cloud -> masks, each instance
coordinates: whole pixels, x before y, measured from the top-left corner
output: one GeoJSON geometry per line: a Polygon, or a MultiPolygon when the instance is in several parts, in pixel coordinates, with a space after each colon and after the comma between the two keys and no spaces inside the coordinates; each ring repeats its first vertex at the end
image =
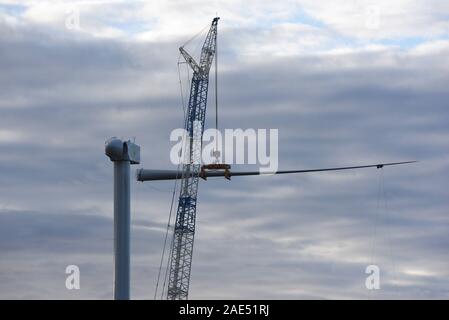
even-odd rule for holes
{"type": "Polygon", "coordinates": [[[35,25],[39,27],[51,27],[57,33],[67,31],[67,23],[75,16],[80,25],[75,30],[82,34],[108,38],[135,39],[161,42],[188,39],[208,24],[212,16],[216,14],[222,17],[220,24],[223,31],[233,31],[233,41],[238,47],[240,55],[251,54],[258,50],[272,54],[290,54],[299,50],[318,51],[349,47],[354,48],[375,43],[379,45],[396,44],[411,46],[432,40],[447,39],[449,28],[447,18],[442,12],[448,12],[447,4],[436,0],[424,4],[418,0],[384,1],[361,0],[345,1],[312,1],[308,0],[294,1],[232,1],[172,1],[168,2],[152,1],[135,1],[131,3],[120,0],[100,1],[7,1],[1,6],[5,19],[12,23],[23,23],[35,25]]]}
{"type": "MultiPolygon", "coordinates": [[[[286,176],[213,179],[200,183],[198,218],[190,298],[447,298],[448,195],[446,174],[448,167],[448,46],[445,39],[434,39],[446,30],[430,8],[426,12],[419,32],[430,36],[410,47],[401,42],[378,44],[378,38],[420,36],[408,30],[409,20],[397,27],[391,19],[402,11],[414,13],[415,1],[392,4],[382,22],[392,26],[376,35],[356,32],[361,21],[354,18],[354,7],[343,5],[339,10],[306,1],[298,4],[222,3],[224,15],[220,23],[219,90],[220,128],[279,128],[280,169],[310,168],[419,159],[418,165],[337,173],[322,173],[286,176]],[[373,294],[364,288],[366,264],[375,262],[381,266],[383,289],[373,294]],[[335,17],[328,16],[335,9],[335,17]]],[[[111,136],[134,137],[142,147],[142,167],[163,169],[169,166],[169,132],[183,124],[177,68],[178,46],[210,20],[189,19],[189,12],[197,3],[184,3],[181,11],[176,3],[158,4],[149,15],[151,4],[97,3],[81,11],[82,32],[62,28],[63,19],[52,17],[61,13],[50,11],[38,20],[38,2],[23,2],[21,10],[2,9],[0,24],[0,218],[0,296],[4,298],[112,298],[112,165],[104,154],[104,141],[111,136]],[[64,288],[66,264],[80,264],[83,290],[74,293],[64,288]],[[113,37],[98,36],[95,28],[112,27],[129,32],[113,37]],[[141,20],[152,26],[150,35],[128,22],[141,20]]],[[[132,184],[133,238],[133,298],[152,298],[173,186],[172,182],[136,183],[132,184]]],[[[213,113],[209,108],[207,126],[211,124],[213,113]]],[[[188,75],[181,68],[183,80],[188,75]]]]}

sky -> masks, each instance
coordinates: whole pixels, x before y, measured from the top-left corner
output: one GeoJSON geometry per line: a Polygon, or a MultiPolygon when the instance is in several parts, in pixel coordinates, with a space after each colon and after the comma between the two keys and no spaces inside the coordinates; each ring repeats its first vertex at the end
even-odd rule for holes
{"type": "MultiPolygon", "coordinates": [[[[418,160],[412,165],[350,171],[200,181],[196,233],[189,299],[449,299],[449,89],[449,2],[436,0],[270,1],[10,1],[0,2],[0,299],[111,299],[113,295],[112,164],[104,154],[104,142],[112,136],[134,139],[142,147],[141,164],[131,168],[175,169],[170,162],[170,131],[183,126],[179,74],[186,89],[188,73],[183,64],[178,74],[179,47],[208,25],[216,14],[220,16],[218,36],[219,127],[279,129],[279,168],[288,170],[418,160]],[[380,267],[380,290],[367,290],[365,268],[372,263],[380,267]],[[80,290],[66,290],[66,265],[77,265],[80,270],[80,290]]],[[[153,299],[173,188],[173,182],[132,183],[132,299],[153,299]]],[[[215,125],[211,93],[206,128],[215,125]]],[[[194,42],[202,40],[204,32],[187,47],[195,56],[194,42]]],[[[247,170],[247,166],[232,166],[236,170],[247,170]]]]}

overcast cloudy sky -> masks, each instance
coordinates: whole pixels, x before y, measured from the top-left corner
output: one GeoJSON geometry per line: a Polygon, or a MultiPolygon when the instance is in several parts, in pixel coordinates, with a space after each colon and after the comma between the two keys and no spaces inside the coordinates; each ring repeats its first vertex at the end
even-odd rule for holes
{"type": "MultiPolygon", "coordinates": [[[[104,154],[104,141],[111,136],[134,137],[142,147],[142,168],[169,168],[170,132],[183,124],[177,66],[178,47],[210,23],[216,12],[221,18],[219,25],[219,61],[220,127],[225,128],[279,128],[279,167],[285,169],[355,165],[390,161],[419,160],[418,164],[369,170],[267,177],[254,177],[201,181],[190,298],[271,298],[275,299],[390,298],[449,298],[449,2],[436,0],[229,1],[10,1],[0,1],[0,299],[112,299],[112,164],[104,154]],[[371,291],[365,289],[365,266],[374,263],[381,268],[381,290],[371,291]],[[65,266],[76,263],[81,270],[81,290],[65,289],[65,266]]],[[[153,299],[173,182],[132,183],[132,298],[153,299]]],[[[210,107],[206,127],[214,124],[210,107]]]]}

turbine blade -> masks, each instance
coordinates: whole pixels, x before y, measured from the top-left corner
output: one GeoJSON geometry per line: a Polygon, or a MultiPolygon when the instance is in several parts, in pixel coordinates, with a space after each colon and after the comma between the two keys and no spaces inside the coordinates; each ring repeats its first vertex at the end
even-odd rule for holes
{"type": "MultiPolygon", "coordinates": [[[[406,162],[382,163],[369,165],[357,166],[338,167],[328,168],[309,169],[297,170],[283,170],[272,173],[266,173],[258,171],[245,171],[231,172],[231,176],[245,176],[260,175],[283,174],[303,173],[316,172],[334,171],[347,170],[369,168],[382,168],[386,166],[390,166],[408,164],[415,163],[418,161],[404,161],[406,162]]],[[[182,173],[175,170],[166,170],[144,169],[138,169],[136,173],[136,177],[138,181],[143,181],[170,180],[181,178],[182,173]]],[[[206,171],[206,177],[224,177],[224,171],[206,171]]]]}

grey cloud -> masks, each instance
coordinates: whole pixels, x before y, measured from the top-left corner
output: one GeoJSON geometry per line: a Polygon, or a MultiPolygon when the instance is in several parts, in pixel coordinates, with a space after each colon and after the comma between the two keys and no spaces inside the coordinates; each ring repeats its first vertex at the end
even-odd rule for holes
{"type": "MultiPolygon", "coordinates": [[[[380,170],[273,177],[234,178],[231,182],[213,179],[200,183],[197,232],[192,277],[191,298],[448,298],[447,249],[449,222],[447,215],[448,128],[446,51],[418,55],[393,48],[372,52],[267,58],[265,63],[239,58],[239,52],[234,48],[220,58],[220,127],[225,128],[280,128],[280,166],[287,169],[370,163],[379,161],[420,160],[416,165],[384,169],[385,188],[388,210],[378,210],[378,182],[380,170]],[[374,294],[364,289],[364,269],[374,256],[386,276],[384,289],[374,294]],[[428,276],[406,273],[408,269],[429,272],[428,276]]],[[[0,51],[0,130],[22,133],[18,141],[0,141],[0,237],[0,296],[6,298],[111,298],[112,282],[112,168],[103,151],[103,142],[111,136],[136,137],[143,149],[142,167],[169,168],[169,131],[183,125],[176,66],[178,42],[142,43],[64,35],[52,37],[41,29],[21,27],[10,33],[1,32],[0,51]],[[76,259],[85,272],[84,289],[76,294],[64,289],[64,267],[76,259]]],[[[151,298],[154,289],[173,183],[163,182],[151,184],[133,183],[133,297],[151,298]]],[[[209,108],[208,125],[214,114],[209,108]]]]}

